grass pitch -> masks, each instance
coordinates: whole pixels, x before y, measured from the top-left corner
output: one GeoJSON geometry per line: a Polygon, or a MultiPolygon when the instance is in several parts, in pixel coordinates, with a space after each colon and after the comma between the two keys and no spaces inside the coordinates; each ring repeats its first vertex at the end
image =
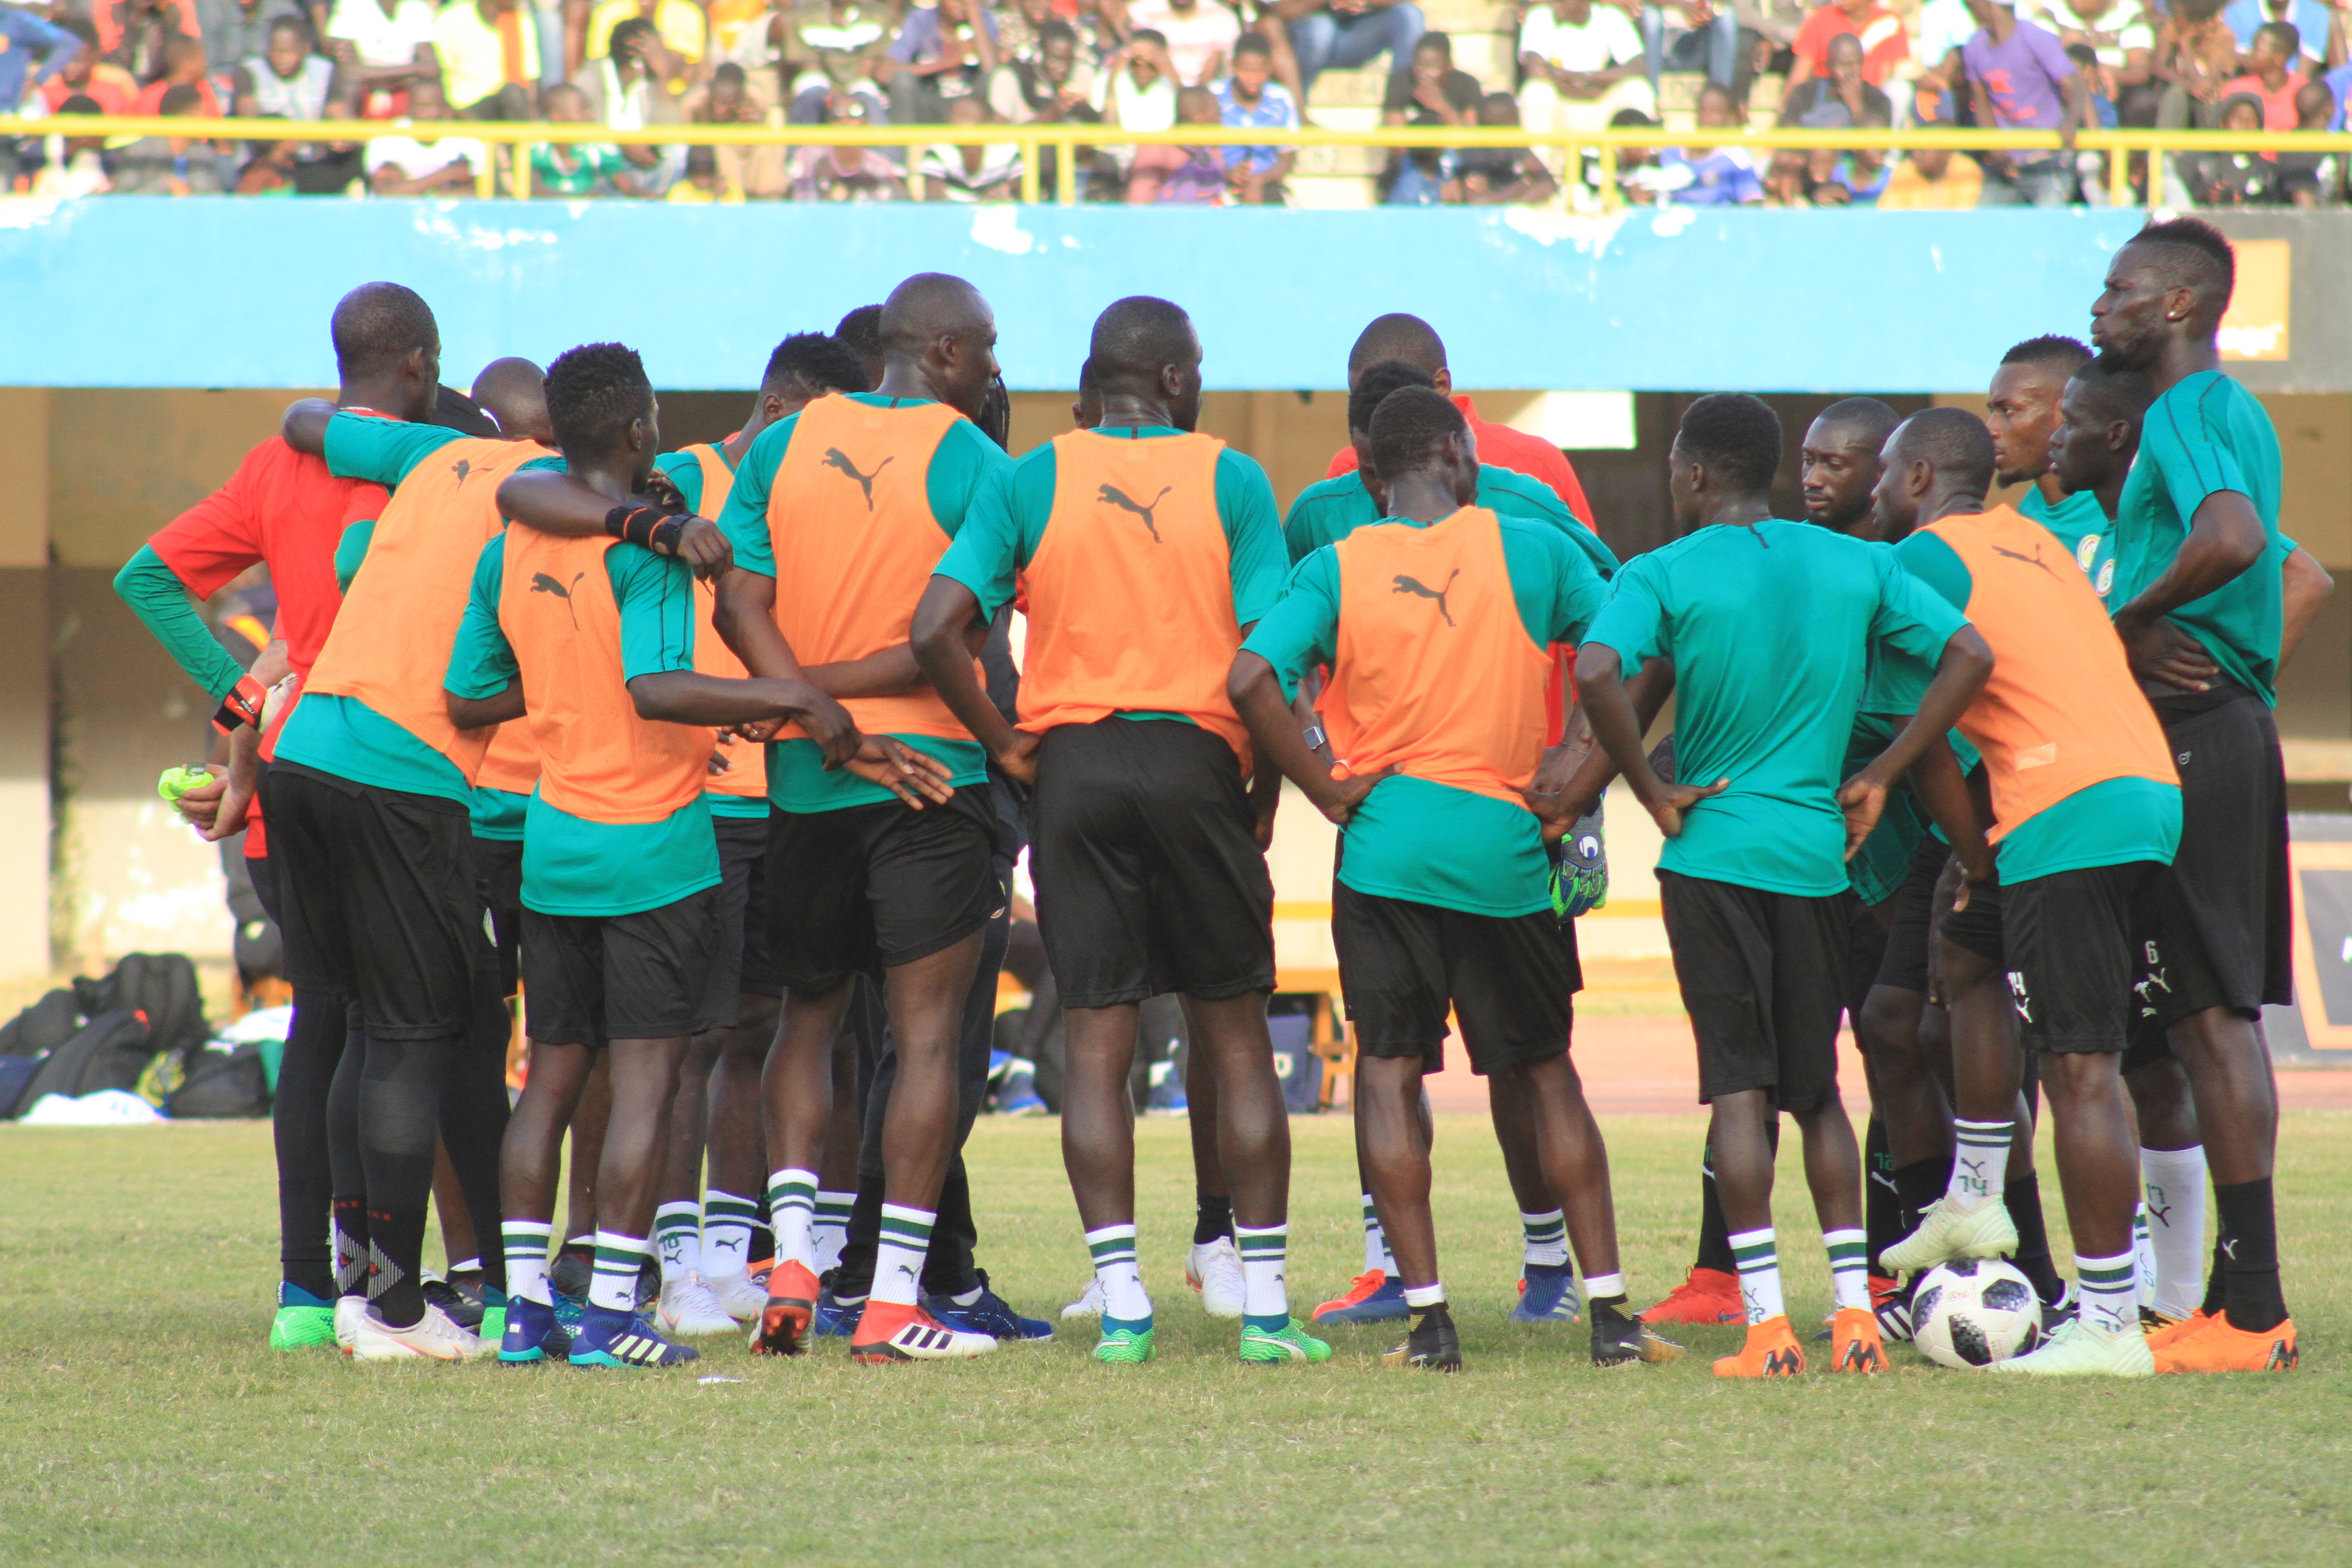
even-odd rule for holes
{"type": "MultiPolygon", "coordinates": [[[[835,1341],[796,1363],[754,1360],[736,1340],[704,1342],[705,1361],[676,1373],[348,1365],[332,1352],[264,1350],[276,1247],[270,1147],[266,1125],[0,1131],[0,1562],[425,1563],[737,1557],[782,1563],[1423,1562],[1432,1563],[2342,1563],[2352,1560],[2352,1382],[2345,1374],[2352,1254],[2341,1202],[2352,1167],[2352,1117],[2299,1112],[2282,1131],[2282,1232],[2305,1365],[2293,1375],[2023,1385],[1929,1367],[1906,1348],[1877,1380],[1810,1374],[1794,1387],[1719,1384],[1706,1370],[1737,1330],[1680,1330],[1692,1353],[1676,1365],[1597,1372],[1584,1360],[1585,1329],[1504,1324],[1517,1265],[1517,1222],[1490,1136],[1477,1118],[1443,1118],[1438,1144],[1439,1234],[1469,1366],[1454,1379],[1381,1371],[1389,1326],[1335,1331],[1331,1365],[1247,1372],[1181,1282],[1191,1191],[1182,1124],[1149,1121],[1139,1131],[1145,1278],[1158,1294],[1160,1361],[1118,1370],[1090,1362],[1091,1326],[966,1365],[859,1369],[835,1341]]],[[[1087,1272],[1052,1121],[985,1121],[970,1148],[989,1266],[1002,1292],[1032,1313],[1054,1317],[1087,1272]]],[[[1608,1122],[1632,1289],[1645,1302],[1680,1278],[1694,1240],[1696,1116],[1608,1122]]],[[[1348,1125],[1332,1117],[1297,1120],[1291,1282],[1301,1309],[1344,1286],[1361,1257],[1348,1125]]],[[[1779,1204],[1793,1316],[1824,1312],[1829,1284],[1790,1142],[1779,1204]]]]}

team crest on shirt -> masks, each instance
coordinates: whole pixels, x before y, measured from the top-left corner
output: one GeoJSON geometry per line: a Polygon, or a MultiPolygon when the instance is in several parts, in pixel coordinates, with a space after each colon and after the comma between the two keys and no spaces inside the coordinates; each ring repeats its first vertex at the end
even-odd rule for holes
{"type": "Polygon", "coordinates": [[[2076,556],[2077,563],[2086,574],[2090,572],[2096,558],[2100,539],[2098,534],[2088,534],[2079,542],[2076,556]]]}
{"type": "Polygon", "coordinates": [[[1172,487],[1166,487],[1148,503],[1139,503],[1112,485],[1105,483],[1098,487],[1098,503],[1108,505],[1137,515],[1141,521],[1156,544],[1161,542],[1156,530],[1155,510],[1172,492],[1172,487]]]}
{"type": "Polygon", "coordinates": [[[2103,565],[2095,583],[2095,592],[2103,598],[2108,595],[2113,585],[2115,574],[2115,562],[2111,560],[2103,565]]]}

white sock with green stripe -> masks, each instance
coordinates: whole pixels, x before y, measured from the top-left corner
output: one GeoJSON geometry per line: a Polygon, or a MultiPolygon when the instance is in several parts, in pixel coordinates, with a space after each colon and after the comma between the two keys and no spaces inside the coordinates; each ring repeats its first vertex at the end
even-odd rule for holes
{"type": "Polygon", "coordinates": [[[1287,1327],[1289,1321],[1284,1270],[1286,1255],[1287,1224],[1257,1229],[1235,1224],[1234,1240],[1243,1266],[1244,1284],[1244,1315],[1246,1325],[1276,1331],[1287,1327]]]}
{"type": "Polygon", "coordinates": [[[771,1226],[775,1235],[776,1262],[796,1261],[816,1272],[813,1230],[817,1176],[814,1172],[787,1168],[773,1173],[769,1179],[766,1195],[771,1226]]]}
{"type": "Polygon", "coordinates": [[[1520,1213],[1524,1237],[1524,1263],[1556,1267],[1568,1262],[1564,1214],[1560,1209],[1539,1214],[1520,1213]]]}
{"type": "Polygon", "coordinates": [[[1738,1273],[1748,1323],[1752,1327],[1785,1314],[1773,1228],[1769,1227],[1731,1235],[1727,1237],[1738,1273]]]}
{"type": "Polygon", "coordinates": [[[635,1307],[636,1281],[643,1265],[653,1250],[648,1240],[599,1228],[594,1234],[594,1260],[588,1300],[593,1307],[612,1310],[628,1311],[635,1307]]]}
{"type": "Polygon", "coordinates": [[[844,1247],[856,1196],[855,1192],[830,1192],[820,1190],[815,1194],[814,1219],[814,1272],[821,1274],[837,1267],[844,1247]]]}
{"type": "Polygon", "coordinates": [[[1826,1231],[1823,1237],[1832,1274],[1836,1303],[1838,1309],[1867,1309],[1872,1306],[1868,1280],[1868,1249],[1866,1230],[1858,1228],[1826,1231]]]}
{"type": "Polygon", "coordinates": [[[2086,1331],[2105,1334],[2139,1331],[2137,1260],[2135,1252],[2128,1251],[2108,1258],[2088,1258],[2075,1254],[2076,1284],[2081,1297],[2077,1319],[2086,1331]]]}
{"type": "Polygon", "coordinates": [[[663,1283],[666,1287],[684,1278],[699,1265],[701,1211],[692,1200],[659,1204],[655,1214],[654,1240],[663,1283]]]}
{"type": "Polygon", "coordinates": [[[1105,1321],[1117,1320],[1126,1326],[1149,1327],[1152,1317],[1152,1304],[1141,1282],[1137,1250],[1137,1227],[1132,1222],[1099,1227],[1084,1233],[1103,1296],[1105,1321]]]}
{"type": "Polygon", "coordinates": [[[882,1206],[870,1301],[912,1306],[918,1302],[921,1276],[936,1216],[935,1212],[885,1203],[882,1206]]]}
{"type": "Polygon", "coordinates": [[[1962,1212],[1970,1212],[2001,1194],[2005,1186],[2008,1154],[2016,1127],[2014,1121],[1978,1121],[1954,1120],[1954,1160],[1945,1201],[1962,1212]]]}
{"type": "Polygon", "coordinates": [[[703,1196],[701,1258],[699,1267],[707,1280],[726,1281],[747,1277],[751,1234],[759,1218],[759,1207],[752,1200],[716,1189],[707,1189],[703,1196]]]}
{"type": "Polygon", "coordinates": [[[1393,1275],[1396,1271],[1396,1265],[1388,1246],[1374,1199],[1369,1192],[1363,1192],[1360,1196],[1365,1244],[1364,1271],[1379,1270],[1393,1275]]]}
{"type": "Polygon", "coordinates": [[[551,1306],[548,1277],[553,1227],[551,1222],[511,1218],[501,1221],[501,1243],[506,1267],[509,1294],[544,1306],[551,1306]]]}

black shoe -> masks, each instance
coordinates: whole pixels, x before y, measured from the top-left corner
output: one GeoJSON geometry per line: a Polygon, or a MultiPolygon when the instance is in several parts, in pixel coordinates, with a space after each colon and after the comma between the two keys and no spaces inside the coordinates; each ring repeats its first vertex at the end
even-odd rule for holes
{"type": "Polygon", "coordinates": [[[1591,1324],[1591,1355],[1594,1365],[1606,1367],[1630,1364],[1635,1362],[1662,1363],[1675,1361],[1684,1353],[1684,1346],[1655,1334],[1636,1319],[1625,1313],[1619,1303],[1596,1300],[1589,1303],[1591,1324]]]}
{"type": "Polygon", "coordinates": [[[484,1272],[480,1268],[451,1272],[446,1279],[448,1284],[464,1299],[478,1307],[486,1305],[486,1279],[484,1272]]]}
{"type": "Polygon", "coordinates": [[[562,1295],[584,1299],[593,1281],[593,1253],[592,1247],[566,1246],[558,1254],[550,1270],[549,1279],[551,1289],[562,1295]]]}
{"type": "Polygon", "coordinates": [[[662,1283],[658,1262],[649,1255],[642,1264],[637,1277],[632,1310],[635,1315],[646,1316],[660,1298],[662,1283]]]}
{"type": "Polygon", "coordinates": [[[456,1325],[470,1331],[478,1331],[484,1320],[484,1309],[478,1300],[470,1300],[448,1281],[436,1278],[426,1278],[422,1286],[423,1295],[429,1305],[439,1308],[456,1325]]]}
{"type": "Polygon", "coordinates": [[[1407,1338],[1382,1356],[1382,1366],[1449,1373],[1461,1371],[1463,1361],[1458,1333],[1446,1305],[1443,1302],[1412,1312],[1407,1338]]]}

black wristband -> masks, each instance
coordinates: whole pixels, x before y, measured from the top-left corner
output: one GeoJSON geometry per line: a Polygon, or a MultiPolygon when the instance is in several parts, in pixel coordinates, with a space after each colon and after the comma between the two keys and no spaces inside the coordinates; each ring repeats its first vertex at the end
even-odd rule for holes
{"type": "Polygon", "coordinates": [[[673,557],[678,553],[683,532],[684,520],[676,516],[662,515],[650,531],[646,545],[658,554],[673,557]]]}
{"type": "Polygon", "coordinates": [[[659,524],[665,520],[667,514],[653,507],[622,505],[611,509],[605,518],[604,531],[609,535],[651,548],[659,524]]]}

